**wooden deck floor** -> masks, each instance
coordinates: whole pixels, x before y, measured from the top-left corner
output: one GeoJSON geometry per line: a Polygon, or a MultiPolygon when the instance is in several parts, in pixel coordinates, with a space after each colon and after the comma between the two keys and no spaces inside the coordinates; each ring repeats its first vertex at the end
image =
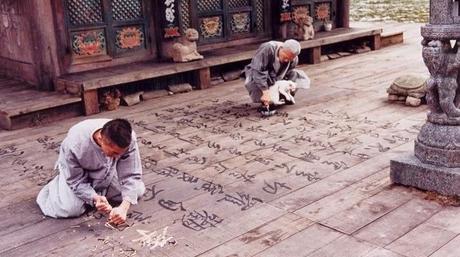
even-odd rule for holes
{"type": "Polygon", "coordinates": [[[196,91],[145,102],[137,106],[100,114],[93,117],[124,117],[132,120],[139,139],[144,169],[144,180],[149,190],[139,204],[131,209],[128,228],[122,231],[107,229],[104,218],[92,213],[76,219],[57,220],[43,217],[33,200],[36,194],[51,176],[58,147],[68,128],[84,117],[66,120],[51,126],[0,132],[0,211],[0,256],[160,256],[177,257],[200,256],[238,256],[281,257],[316,256],[365,257],[428,256],[439,257],[460,256],[460,210],[425,199],[427,194],[417,190],[391,185],[389,179],[390,158],[413,151],[413,141],[425,119],[427,106],[413,108],[387,102],[385,90],[394,78],[407,73],[427,73],[421,58],[419,25],[396,25],[405,29],[406,40],[403,44],[368,53],[302,67],[312,78],[312,88],[296,95],[297,105],[283,107],[277,116],[261,119],[239,80],[203,91],[196,91]]]}
{"type": "Polygon", "coordinates": [[[58,120],[66,118],[78,116],[82,114],[81,102],[81,98],[56,92],[42,91],[38,91],[32,86],[24,82],[8,78],[0,77],[0,132],[3,129],[12,129],[36,126],[58,120]]]}

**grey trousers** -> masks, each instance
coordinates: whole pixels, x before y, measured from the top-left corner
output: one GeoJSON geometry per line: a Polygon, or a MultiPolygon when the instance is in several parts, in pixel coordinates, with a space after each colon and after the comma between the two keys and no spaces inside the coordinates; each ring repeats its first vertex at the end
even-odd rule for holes
{"type": "MultiPolygon", "coordinates": [[[[83,214],[86,210],[84,201],[77,197],[67,184],[65,177],[61,174],[58,174],[55,178],[48,183],[39,193],[36,201],[44,215],[55,218],[60,218],[77,217],[83,214]]],[[[117,177],[118,176],[114,176],[111,181],[110,185],[102,192],[97,192],[97,193],[105,196],[110,201],[121,202],[122,200],[121,187],[117,177]]],[[[138,189],[138,199],[145,193],[145,187],[143,187],[138,189]]]]}
{"type": "Polygon", "coordinates": [[[248,82],[248,77],[245,82],[245,86],[253,103],[259,103],[261,102],[262,92],[260,88],[254,83],[251,81],[248,82]]]}

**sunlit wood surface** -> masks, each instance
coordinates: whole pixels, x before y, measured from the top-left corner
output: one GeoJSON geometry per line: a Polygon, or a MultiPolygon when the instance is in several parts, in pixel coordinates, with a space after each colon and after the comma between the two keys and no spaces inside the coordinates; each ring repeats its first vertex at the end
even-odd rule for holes
{"type": "Polygon", "coordinates": [[[127,228],[115,230],[105,227],[105,218],[92,211],[80,218],[57,220],[43,217],[34,200],[39,190],[53,175],[53,167],[59,145],[69,127],[85,117],[64,120],[47,126],[0,133],[0,239],[0,256],[163,256],[176,257],[199,256],[257,256],[261,257],[336,256],[345,257],[460,256],[460,211],[455,207],[440,205],[437,201],[427,200],[425,192],[390,184],[389,176],[390,159],[413,151],[413,142],[426,116],[427,106],[415,108],[386,101],[386,89],[397,76],[410,73],[427,73],[422,60],[418,24],[386,25],[405,32],[405,43],[375,51],[301,67],[312,78],[312,89],[297,92],[296,105],[284,106],[275,117],[263,118],[256,112],[256,106],[251,104],[241,81],[227,83],[205,90],[164,97],[112,112],[105,112],[91,117],[122,117],[131,120],[137,133],[144,167],[144,178],[148,191],[138,205],[131,208],[127,228]]]}

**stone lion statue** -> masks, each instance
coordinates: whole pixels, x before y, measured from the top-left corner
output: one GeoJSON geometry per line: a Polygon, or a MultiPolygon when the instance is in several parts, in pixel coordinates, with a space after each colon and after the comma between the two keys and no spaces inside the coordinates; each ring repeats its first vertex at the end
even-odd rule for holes
{"type": "Polygon", "coordinates": [[[295,20],[296,28],[296,39],[301,40],[306,40],[313,39],[315,34],[314,28],[313,25],[313,18],[309,16],[305,16],[307,17],[301,17],[295,20]]]}
{"type": "Polygon", "coordinates": [[[178,42],[174,43],[171,50],[171,56],[175,62],[188,62],[194,60],[203,59],[204,57],[198,53],[196,41],[199,39],[198,31],[192,28],[190,28],[185,31],[185,35],[179,38],[178,42]]]}
{"type": "Polygon", "coordinates": [[[458,83],[457,79],[458,79],[460,67],[460,53],[457,46],[451,47],[449,40],[423,40],[422,43],[423,48],[422,52],[424,61],[431,75],[427,83],[427,99],[430,109],[428,117],[430,121],[434,121],[438,123],[444,123],[453,120],[460,121],[460,108],[458,107],[460,103],[460,97],[458,83]]]}

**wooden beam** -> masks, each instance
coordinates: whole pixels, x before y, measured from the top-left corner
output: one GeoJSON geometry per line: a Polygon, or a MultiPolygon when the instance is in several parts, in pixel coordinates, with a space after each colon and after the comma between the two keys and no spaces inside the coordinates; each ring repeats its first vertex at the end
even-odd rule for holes
{"type": "Polygon", "coordinates": [[[204,68],[194,71],[194,86],[200,89],[204,89],[212,87],[211,86],[211,74],[210,69],[211,68],[207,67],[205,68],[204,68]]]}
{"type": "Polygon", "coordinates": [[[7,130],[11,130],[11,119],[8,114],[4,113],[0,113],[0,128],[3,129],[7,130]]]}
{"type": "Polygon", "coordinates": [[[370,46],[372,50],[379,50],[381,47],[381,38],[380,34],[376,34],[378,35],[371,36],[370,39],[371,46],[370,46]]]}
{"type": "Polygon", "coordinates": [[[319,45],[318,47],[314,47],[307,50],[309,51],[308,58],[307,62],[310,64],[316,64],[321,62],[321,48],[319,45]]]}
{"type": "Polygon", "coordinates": [[[381,47],[385,47],[397,44],[403,43],[404,41],[404,37],[403,32],[399,31],[401,32],[396,32],[392,33],[384,34],[381,35],[381,47]]]}
{"type": "Polygon", "coordinates": [[[37,85],[38,89],[50,91],[54,90],[54,84],[55,80],[59,74],[59,67],[55,66],[60,60],[57,56],[56,35],[53,18],[54,18],[54,13],[51,5],[51,1],[45,1],[33,0],[29,2],[32,5],[30,13],[28,18],[31,24],[35,24],[35,28],[31,30],[31,37],[34,45],[32,46],[38,50],[34,51],[34,67],[39,84],[37,85]]]}
{"type": "Polygon", "coordinates": [[[100,112],[98,100],[98,95],[97,90],[88,90],[90,91],[85,91],[82,93],[82,97],[84,106],[84,112],[86,116],[98,113],[100,112]]]}
{"type": "MultiPolygon", "coordinates": [[[[211,87],[210,68],[225,64],[251,60],[258,48],[259,44],[244,45],[237,48],[219,49],[203,54],[207,57],[203,60],[184,63],[160,63],[154,62],[132,63],[129,69],[123,66],[112,67],[104,69],[95,70],[74,74],[68,74],[57,79],[57,88],[62,91],[63,86],[67,93],[76,94],[80,95],[80,92],[95,90],[101,88],[124,84],[136,81],[168,76],[173,76],[179,73],[190,72],[194,75],[190,82],[195,88],[203,89],[211,87]]],[[[321,47],[324,45],[329,45],[357,39],[363,39],[372,41],[375,49],[380,48],[380,37],[373,37],[383,31],[379,28],[368,28],[364,29],[348,28],[339,28],[328,32],[317,33],[314,39],[300,42],[302,49],[306,49],[305,53],[311,56],[307,57],[308,63],[319,63],[321,60],[321,47]]]]}
{"type": "Polygon", "coordinates": [[[343,0],[341,1],[340,1],[338,13],[339,15],[339,26],[345,28],[349,28],[350,10],[350,0],[343,0]]]}

